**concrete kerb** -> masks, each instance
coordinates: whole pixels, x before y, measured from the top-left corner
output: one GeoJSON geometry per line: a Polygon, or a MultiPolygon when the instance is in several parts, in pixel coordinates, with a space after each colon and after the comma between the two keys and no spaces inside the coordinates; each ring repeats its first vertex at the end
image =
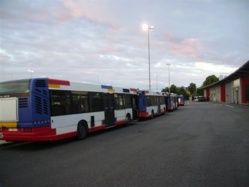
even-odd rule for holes
{"type": "Polygon", "coordinates": [[[0,140],[0,145],[3,144],[8,143],[6,141],[2,140],[0,140]]]}

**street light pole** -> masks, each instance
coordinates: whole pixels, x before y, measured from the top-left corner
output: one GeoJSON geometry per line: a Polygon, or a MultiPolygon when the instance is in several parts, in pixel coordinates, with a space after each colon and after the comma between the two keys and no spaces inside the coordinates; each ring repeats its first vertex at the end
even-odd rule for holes
{"type": "Polygon", "coordinates": [[[158,93],[158,77],[156,73],[156,90],[158,93]]]}
{"type": "Polygon", "coordinates": [[[144,31],[146,31],[147,29],[148,33],[148,61],[149,65],[148,63],[149,78],[149,89],[151,92],[151,80],[150,65],[150,29],[154,29],[154,26],[150,26],[146,24],[145,24],[142,26],[144,31]]]}
{"type": "Polygon", "coordinates": [[[30,71],[31,77],[32,79],[32,75],[34,71],[32,70],[28,70],[29,73],[30,71]]]}
{"type": "Polygon", "coordinates": [[[148,25],[148,61],[149,65],[148,63],[149,78],[149,91],[151,91],[151,81],[150,68],[150,43],[149,30],[150,30],[148,25]]]}
{"type": "Polygon", "coordinates": [[[166,64],[168,65],[168,75],[169,87],[169,94],[170,92],[170,64],[166,64]]]}
{"type": "Polygon", "coordinates": [[[149,24],[147,28],[148,32],[148,56],[149,68],[148,66],[149,70],[149,91],[151,91],[151,79],[150,64],[150,29],[154,29],[154,27],[153,26],[149,26],[149,24]]]}

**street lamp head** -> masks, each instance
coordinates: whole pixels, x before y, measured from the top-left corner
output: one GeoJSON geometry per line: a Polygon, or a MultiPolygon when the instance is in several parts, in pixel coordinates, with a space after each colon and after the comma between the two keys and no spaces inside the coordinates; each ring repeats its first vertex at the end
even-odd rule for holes
{"type": "Polygon", "coordinates": [[[143,30],[146,31],[148,30],[148,24],[143,24],[142,27],[143,30]]]}
{"type": "Polygon", "coordinates": [[[142,27],[143,30],[146,31],[150,29],[154,29],[154,26],[150,26],[147,24],[143,24],[142,27]]]}
{"type": "Polygon", "coordinates": [[[28,72],[30,72],[31,77],[32,79],[32,73],[33,75],[34,71],[29,69],[28,72]]]}

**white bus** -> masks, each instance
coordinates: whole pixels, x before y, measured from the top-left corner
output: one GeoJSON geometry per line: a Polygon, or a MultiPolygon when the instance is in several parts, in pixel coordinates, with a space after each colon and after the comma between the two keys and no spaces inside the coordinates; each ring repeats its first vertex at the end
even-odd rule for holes
{"type": "Polygon", "coordinates": [[[165,100],[166,97],[164,93],[160,92],[154,92],[143,90],[139,92],[138,102],[139,118],[152,118],[155,116],[161,115],[165,113],[167,110],[167,108],[165,100]]]}
{"type": "Polygon", "coordinates": [[[79,139],[84,139],[88,133],[121,125],[128,124],[138,116],[138,112],[136,104],[137,93],[131,90],[118,87],[114,87],[107,85],[97,85],[82,83],[76,83],[68,81],[45,78],[30,79],[2,82],[0,82],[0,140],[15,141],[49,141],[63,139],[75,136],[79,139]]]}

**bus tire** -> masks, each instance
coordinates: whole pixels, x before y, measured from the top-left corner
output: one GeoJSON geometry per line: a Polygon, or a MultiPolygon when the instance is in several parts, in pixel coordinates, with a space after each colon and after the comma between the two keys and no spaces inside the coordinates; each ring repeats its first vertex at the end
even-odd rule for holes
{"type": "Polygon", "coordinates": [[[77,138],[78,140],[82,140],[86,138],[88,131],[87,130],[86,123],[82,121],[80,122],[79,123],[77,127],[77,138]]]}

